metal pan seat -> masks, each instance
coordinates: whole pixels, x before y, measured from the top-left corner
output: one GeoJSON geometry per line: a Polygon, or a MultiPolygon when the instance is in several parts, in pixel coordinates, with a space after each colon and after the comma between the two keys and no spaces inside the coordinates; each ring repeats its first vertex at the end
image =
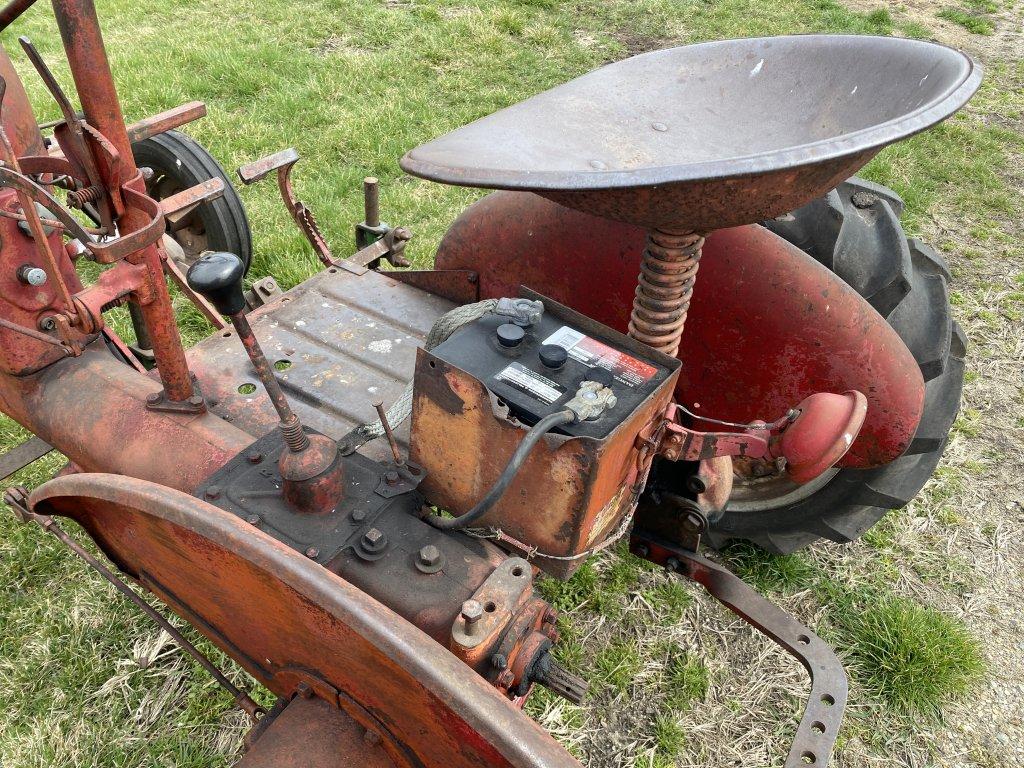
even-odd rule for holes
{"type": "Polygon", "coordinates": [[[806,35],[711,42],[646,53],[606,66],[474,122],[408,152],[400,163],[408,173],[448,184],[529,191],[592,214],[675,232],[706,231],[758,221],[785,213],[821,195],[864,165],[883,147],[941,122],[963,106],[981,83],[981,67],[959,51],[923,41],[871,36],[806,35]]]}

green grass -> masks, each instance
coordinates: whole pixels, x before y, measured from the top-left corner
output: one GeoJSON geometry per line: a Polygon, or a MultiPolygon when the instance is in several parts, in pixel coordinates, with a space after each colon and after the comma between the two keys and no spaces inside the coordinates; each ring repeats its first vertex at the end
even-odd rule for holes
{"type": "Polygon", "coordinates": [[[985,35],[992,35],[994,32],[994,28],[991,22],[982,17],[961,9],[953,8],[949,8],[940,12],[938,16],[961,26],[974,34],[985,35]]]}
{"type": "MultiPolygon", "coordinates": [[[[298,193],[312,206],[338,254],[351,249],[353,223],[361,218],[361,179],[368,174],[381,178],[384,219],[413,229],[409,255],[425,267],[452,218],[483,192],[428,183],[402,175],[396,160],[416,144],[615,59],[656,47],[727,37],[823,31],[932,37],[927,22],[906,20],[896,7],[859,14],[832,0],[405,0],[239,0],[98,0],[125,113],[135,119],[195,98],[207,101],[210,116],[188,128],[228,169],[291,145],[304,157],[294,173],[298,193]]],[[[244,728],[228,700],[178,652],[142,669],[133,663],[134,645],[153,641],[157,632],[61,548],[3,514],[0,520],[0,762],[4,767],[173,765],[182,768],[231,764],[244,728]],[[154,718],[154,694],[170,691],[154,718]]],[[[773,558],[740,545],[725,553],[729,565],[777,600],[803,595],[824,607],[819,630],[850,661],[856,717],[848,727],[862,736],[914,718],[930,719],[982,675],[978,646],[961,623],[930,605],[911,603],[893,592],[900,576],[918,574],[956,591],[957,582],[927,554],[900,548],[917,512],[910,510],[890,518],[867,537],[868,564],[821,553],[773,558]]],[[[585,564],[569,583],[543,582],[541,591],[562,611],[560,659],[598,684],[592,709],[559,708],[558,722],[571,731],[631,696],[650,699],[657,712],[636,739],[665,767],[689,748],[676,715],[700,710],[719,678],[715,646],[690,647],[662,635],[703,614],[693,608],[695,588],[657,573],[619,548],[585,564]]],[[[980,267],[997,260],[1013,263],[1017,291],[1024,287],[1021,246],[1006,224],[1024,218],[1021,200],[1006,178],[1024,148],[1020,133],[1022,62],[991,62],[985,84],[969,110],[939,127],[882,151],[863,173],[905,197],[907,231],[921,233],[941,210],[961,228],[942,244],[961,283],[980,267]]],[[[256,249],[252,277],[274,274],[286,288],[315,272],[319,266],[286,214],[271,182],[240,190],[252,220],[256,249]]],[[[959,526],[973,466],[944,466],[922,500],[946,526],[959,526]]],[[[0,39],[16,54],[15,35],[29,34],[65,84],[70,84],[47,3],[39,3],[0,39]]],[[[997,327],[1021,307],[1013,294],[991,307],[962,287],[954,309],[997,327]]],[[[973,0],[941,15],[980,34],[991,34],[995,2],[973,0]]],[[[14,55],[42,119],[56,117],[57,110],[20,55],[14,55]]],[[[983,414],[969,407],[954,428],[954,440],[978,441],[986,429],[983,414]]],[[[190,344],[210,332],[206,322],[179,296],[175,304],[190,344]]],[[[14,478],[31,488],[59,470],[59,458],[51,456],[14,478]]],[[[26,434],[8,420],[0,420],[0,444],[15,445],[26,434]]],[[[544,692],[528,705],[534,715],[553,703],[544,692]]],[[[222,664],[243,678],[214,648],[200,644],[222,664]]]]}
{"type": "Polygon", "coordinates": [[[985,671],[976,641],[962,624],[943,614],[904,598],[890,595],[877,601],[861,605],[856,612],[837,614],[849,656],[858,669],[857,678],[867,691],[884,701],[898,712],[914,716],[939,717],[943,701],[966,694],[985,671]]]}

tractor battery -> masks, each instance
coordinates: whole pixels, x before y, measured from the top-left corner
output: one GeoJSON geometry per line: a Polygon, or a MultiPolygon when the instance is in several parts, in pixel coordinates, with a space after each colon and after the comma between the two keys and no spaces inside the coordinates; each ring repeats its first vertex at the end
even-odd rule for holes
{"type": "Polygon", "coordinates": [[[654,454],[649,440],[657,429],[671,399],[681,363],[536,293],[524,292],[524,298],[542,302],[543,313],[535,322],[518,324],[499,314],[490,314],[468,323],[431,351],[420,350],[416,365],[410,448],[412,460],[428,470],[422,488],[431,502],[457,515],[471,509],[498,479],[529,427],[548,415],[562,410],[579,394],[582,382],[596,382],[610,388],[615,397],[598,418],[562,425],[546,435],[534,447],[504,494],[474,527],[495,529],[506,546],[532,557],[537,565],[553,575],[567,578],[585,558],[585,554],[617,532],[634,505],[654,454]]]}

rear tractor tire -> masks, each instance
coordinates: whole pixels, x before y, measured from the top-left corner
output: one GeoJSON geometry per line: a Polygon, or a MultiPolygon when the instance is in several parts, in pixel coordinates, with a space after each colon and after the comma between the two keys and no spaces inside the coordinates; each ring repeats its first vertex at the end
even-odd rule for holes
{"type": "Polygon", "coordinates": [[[801,487],[778,477],[735,477],[734,492],[723,514],[710,525],[707,540],[718,548],[733,540],[747,540],[773,553],[788,554],[821,538],[847,543],[861,536],[890,510],[905,506],[933,475],[958,412],[964,376],[965,336],[951,315],[948,291],[949,269],[934,249],[905,235],[898,220],[904,203],[892,190],[854,177],[825,196],[783,217],[765,223],[766,227],[806,252],[860,293],[894,328],[917,360],[927,386],[922,419],[908,451],[887,465],[872,470],[836,469],[801,487]]]}

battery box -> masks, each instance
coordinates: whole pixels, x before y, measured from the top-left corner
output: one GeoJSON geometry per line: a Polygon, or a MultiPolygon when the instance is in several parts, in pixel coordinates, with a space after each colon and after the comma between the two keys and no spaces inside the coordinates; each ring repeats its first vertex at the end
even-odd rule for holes
{"type": "Polygon", "coordinates": [[[639,351],[634,342],[626,349],[622,340],[631,341],[609,329],[590,323],[585,331],[554,302],[547,301],[540,321],[530,325],[518,325],[501,316],[489,315],[468,324],[432,351],[434,356],[473,375],[508,406],[517,419],[530,427],[548,414],[564,409],[566,403],[574,397],[583,381],[595,381],[611,387],[617,403],[596,420],[579,422],[558,428],[557,432],[577,436],[605,437],[673,374],[673,369],[659,361],[653,350],[639,351]]]}
{"type": "Polygon", "coordinates": [[[418,350],[415,372],[409,458],[427,471],[420,487],[429,502],[458,516],[473,507],[499,478],[529,428],[547,414],[564,409],[586,380],[610,386],[616,402],[596,419],[569,424],[546,435],[536,443],[502,496],[476,525],[501,531],[502,545],[530,559],[551,575],[567,579],[585,559],[588,552],[618,531],[634,505],[653,458],[652,442],[672,398],[680,362],[538,294],[524,290],[523,297],[543,302],[543,316],[530,326],[518,326],[504,317],[489,315],[466,324],[433,350],[418,350]]]}

